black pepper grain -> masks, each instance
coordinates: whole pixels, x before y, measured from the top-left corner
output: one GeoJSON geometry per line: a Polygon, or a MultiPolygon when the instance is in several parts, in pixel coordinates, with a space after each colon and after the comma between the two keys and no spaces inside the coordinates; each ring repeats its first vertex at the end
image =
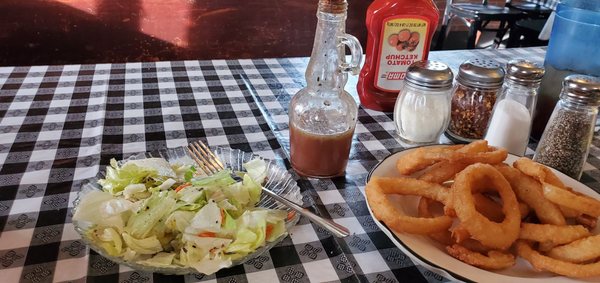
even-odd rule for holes
{"type": "Polygon", "coordinates": [[[557,108],[554,118],[547,127],[539,144],[533,160],[556,169],[575,179],[579,179],[582,169],[587,157],[589,145],[593,136],[593,131],[595,123],[588,113],[574,111],[562,108],[557,108]]]}

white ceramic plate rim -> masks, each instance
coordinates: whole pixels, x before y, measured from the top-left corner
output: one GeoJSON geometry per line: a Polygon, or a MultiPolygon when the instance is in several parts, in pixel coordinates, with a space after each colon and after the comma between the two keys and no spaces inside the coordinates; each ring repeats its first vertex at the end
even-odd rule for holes
{"type": "MultiPolygon", "coordinates": [[[[446,253],[441,245],[424,236],[398,233],[390,229],[382,222],[376,220],[367,201],[371,216],[380,229],[384,232],[397,247],[411,258],[416,263],[451,280],[483,282],[546,282],[550,280],[554,282],[600,282],[600,277],[577,279],[561,276],[548,272],[537,272],[532,269],[527,261],[518,257],[516,265],[508,269],[496,272],[480,269],[457,260],[446,253]]],[[[395,177],[400,176],[395,169],[395,165],[398,158],[415,148],[398,152],[390,155],[380,162],[372,169],[367,178],[367,182],[373,176],[395,177]]],[[[568,186],[572,187],[576,191],[581,192],[600,200],[600,195],[592,189],[556,170],[552,169],[555,174],[568,186]]],[[[510,154],[504,163],[510,164],[520,157],[510,154]]],[[[598,226],[594,232],[598,232],[598,226]]]]}

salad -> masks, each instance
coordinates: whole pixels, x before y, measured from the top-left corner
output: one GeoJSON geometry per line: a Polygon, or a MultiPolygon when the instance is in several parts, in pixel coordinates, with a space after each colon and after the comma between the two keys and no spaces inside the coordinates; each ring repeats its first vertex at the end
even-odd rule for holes
{"type": "Polygon", "coordinates": [[[86,223],[86,238],[112,256],[119,257],[126,261],[154,267],[191,267],[204,274],[211,274],[222,268],[231,266],[233,261],[240,259],[264,245],[286,234],[285,220],[293,217],[287,211],[261,208],[255,206],[260,199],[262,189],[261,185],[266,178],[266,162],[260,159],[254,159],[244,164],[245,172],[236,172],[242,181],[234,179],[231,170],[227,169],[210,176],[194,176],[196,170],[192,165],[172,164],[160,157],[128,161],[121,166],[113,158],[104,179],[99,180],[102,190],[91,191],[82,197],[72,220],[86,223]]]}

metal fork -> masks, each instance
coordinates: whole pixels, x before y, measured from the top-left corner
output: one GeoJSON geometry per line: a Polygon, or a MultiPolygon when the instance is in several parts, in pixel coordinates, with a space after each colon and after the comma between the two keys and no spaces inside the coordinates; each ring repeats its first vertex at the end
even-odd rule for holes
{"type": "MultiPolygon", "coordinates": [[[[343,238],[350,234],[349,230],[345,227],[332,221],[331,219],[327,219],[317,215],[312,212],[264,187],[261,186],[263,191],[268,195],[288,207],[306,217],[314,223],[325,229],[337,237],[343,238]]],[[[201,141],[196,141],[187,146],[187,150],[194,161],[199,165],[201,170],[208,175],[212,175],[224,169],[224,165],[210,149],[201,141]]]]}

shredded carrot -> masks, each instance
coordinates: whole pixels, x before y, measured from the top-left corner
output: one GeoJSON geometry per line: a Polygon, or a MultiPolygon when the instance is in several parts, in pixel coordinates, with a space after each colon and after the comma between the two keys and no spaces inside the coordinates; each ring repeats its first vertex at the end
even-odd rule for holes
{"type": "Polygon", "coordinates": [[[287,215],[287,220],[290,220],[295,217],[296,213],[295,211],[289,211],[287,215]]]}
{"type": "Polygon", "coordinates": [[[225,219],[225,211],[222,207],[220,210],[221,219],[221,223],[224,223],[225,219]]]}
{"type": "Polygon", "coordinates": [[[201,237],[215,237],[216,234],[213,232],[201,232],[203,233],[199,233],[198,236],[201,237]]]}
{"type": "Polygon", "coordinates": [[[270,238],[272,232],[274,227],[272,226],[274,225],[268,224],[267,223],[265,234],[265,238],[268,239],[270,238]]]}
{"type": "Polygon", "coordinates": [[[175,189],[176,192],[178,192],[184,188],[185,188],[192,185],[192,184],[188,182],[186,183],[185,183],[181,185],[176,188],[175,189]]]}

